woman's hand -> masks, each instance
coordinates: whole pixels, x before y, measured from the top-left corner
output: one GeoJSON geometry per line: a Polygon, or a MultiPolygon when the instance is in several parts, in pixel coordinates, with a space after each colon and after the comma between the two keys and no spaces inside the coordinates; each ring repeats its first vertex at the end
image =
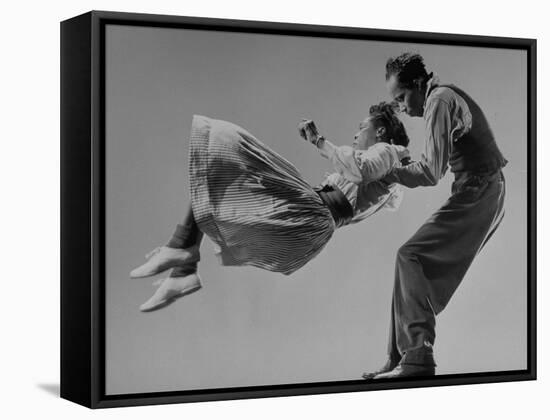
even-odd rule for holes
{"type": "Polygon", "coordinates": [[[324,140],[324,137],[320,135],[315,124],[312,120],[302,119],[302,121],[298,124],[298,128],[300,136],[304,139],[317,146],[318,146],[320,140],[324,140]]]}

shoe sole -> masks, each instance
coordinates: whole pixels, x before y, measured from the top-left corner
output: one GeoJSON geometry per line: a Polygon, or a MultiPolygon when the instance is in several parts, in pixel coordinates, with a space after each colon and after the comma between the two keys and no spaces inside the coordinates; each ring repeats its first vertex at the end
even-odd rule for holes
{"type": "Polygon", "coordinates": [[[139,311],[146,313],[155,311],[166,307],[174,302],[178,299],[185,296],[195,292],[201,289],[202,287],[201,285],[197,285],[184,290],[173,296],[160,302],[160,303],[150,308],[142,309],[141,307],[139,311]]]}
{"type": "Polygon", "coordinates": [[[435,372],[432,372],[426,371],[424,372],[420,372],[412,374],[402,375],[397,375],[393,377],[385,377],[379,378],[377,377],[378,375],[372,378],[372,379],[376,381],[385,380],[398,380],[410,378],[423,378],[431,377],[435,376],[435,372]]]}
{"type": "Polygon", "coordinates": [[[362,379],[366,380],[370,380],[375,379],[373,378],[379,374],[379,373],[373,373],[369,374],[364,374],[362,375],[362,379]]]}
{"type": "Polygon", "coordinates": [[[179,260],[165,263],[160,267],[156,270],[152,270],[144,273],[138,274],[133,274],[135,270],[130,273],[130,278],[134,279],[151,277],[159,274],[174,268],[180,267],[184,267],[199,261],[199,259],[195,259],[191,260],[187,260],[183,262],[179,260]]]}
{"type": "Polygon", "coordinates": [[[130,277],[131,279],[135,279],[151,277],[169,270],[177,266],[175,265],[169,265],[166,267],[162,266],[164,267],[158,269],[158,270],[147,272],[139,274],[133,274],[133,272],[130,273],[130,277]]]}

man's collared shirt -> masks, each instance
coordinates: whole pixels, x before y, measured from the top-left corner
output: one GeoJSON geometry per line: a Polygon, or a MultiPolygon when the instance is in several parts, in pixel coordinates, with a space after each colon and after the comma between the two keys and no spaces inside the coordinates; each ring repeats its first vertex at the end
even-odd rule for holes
{"type": "Polygon", "coordinates": [[[448,87],[439,87],[439,78],[434,75],[428,80],[423,115],[425,124],[426,138],[424,149],[421,159],[401,168],[395,168],[385,181],[400,183],[411,188],[422,186],[436,185],[445,174],[448,167],[452,143],[468,132],[472,126],[472,117],[469,109],[464,99],[448,87]]]}

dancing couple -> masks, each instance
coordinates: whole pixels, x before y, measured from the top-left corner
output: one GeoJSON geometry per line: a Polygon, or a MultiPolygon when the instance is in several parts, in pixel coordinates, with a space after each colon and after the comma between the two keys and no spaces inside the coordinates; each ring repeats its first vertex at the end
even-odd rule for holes
{"type": "Polygon", "coordinates": [[[170,270],[155,293],[140,309],[145,312],[159,309],[202,287],[198,269],[200,243],[205,234],[214,242],[221,265],[248,265],[288,275],[302,267],[320,253],[337,228],[361,221],[382,209],[397,209],[402,196],[401,187],[435,186],[449,169],[455,176],[450,197],[397,252],[387,362],[378,371],[363,374],[364,379],[392,379],[414,376],[431,376],[435,374],[433,347],[435,340],[435,318],[446,306],[476,256],[499,225],[504,214],[504,179],[501,169],[506,165],[485,115],[477,103],[464,91],[453,85],[441,84],[436,75],[427,72],[422,57],[417,54],[405,53],[386,62],[386,85],[392,102],[372,106],[366,119],[361,122],[352,146],[337,146],[321,135],[313,121],[303,120],[298,127],[300,136],[312,144],[332,165],[335,171],[315,187],[310,186],[291,163],[267,147],[244,129],[228,122],[197,116],[193,118],[189,152],[191,202],[183,221],[177,225],[170,240],[147,255],[147,262],[131,272],[131,278],[148,277],[170,270]],[[407,148],[409,139],[402,123],[396,116],[396,105],[409,116],[423,118],[426,130],[424,152],[419,160],[411,162],[407,148]]]}

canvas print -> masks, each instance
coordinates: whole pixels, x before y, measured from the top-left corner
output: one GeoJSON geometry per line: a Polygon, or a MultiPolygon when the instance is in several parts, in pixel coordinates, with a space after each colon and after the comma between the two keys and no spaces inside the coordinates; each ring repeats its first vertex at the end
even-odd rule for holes
{"type": "Polygon", "coordinates": [[[523,370],[527,368],[528,175],[527,54],[525,50],[257,33],[108,24],[105,29],[105,391],[109,395],[351,381],[394,381],[450,375],[523,370]]]}

